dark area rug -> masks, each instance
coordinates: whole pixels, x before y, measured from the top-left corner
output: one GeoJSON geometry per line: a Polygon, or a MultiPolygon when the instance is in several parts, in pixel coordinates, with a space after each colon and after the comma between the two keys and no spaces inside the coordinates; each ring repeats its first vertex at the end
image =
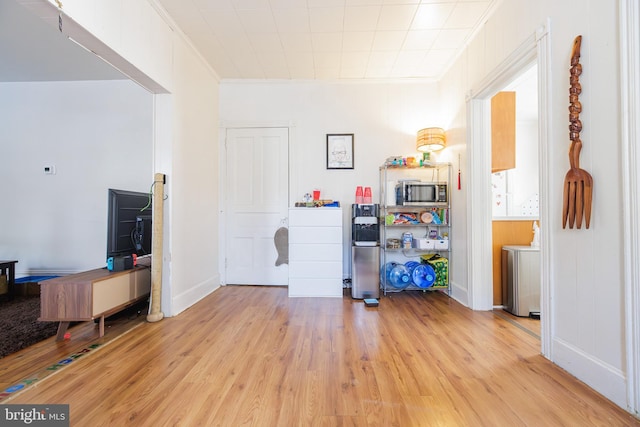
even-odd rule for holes
{"type": "MultiPolygon", "coordinates": [[[[57,334],[58,322],[42,322],[37,320],[40,315],[40,304],[39,285],[35,283],[24,283],[16,286],[16,295],[10,298],[6,295],[0,295],[0,359],[12,354],[57,334]]],[[[135,319],[148,311],[149,304],[148,300],[143,300],[116,313],[106,319],[109,323],[123,322],[135,319]]],[[[82,322],[71,322],[70,327],[76,325],[82,322]]]]}
{"type": "Polygon", "coordinates": [[[41,322],[37,320],[40,314],[40,300],[39,296],[15,296],[9,300],[0,302],[0,358],[4,357],[52,336],[56,335],[58,322],[41,322]]]}

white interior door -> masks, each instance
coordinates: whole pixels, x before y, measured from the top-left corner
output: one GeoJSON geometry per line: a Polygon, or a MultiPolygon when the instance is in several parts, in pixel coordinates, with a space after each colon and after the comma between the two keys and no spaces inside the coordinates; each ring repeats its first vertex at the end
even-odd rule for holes
{"type": "Polygon", "coordinates": [[[274,238],[278,229],[287,226],[288,202],[288,128],[242,128],[227,130],[226,141],[226,254],[225,266],[226,284],[268,285],[288,285],[288,264],[275,265],[279,255],[274,238]]]}

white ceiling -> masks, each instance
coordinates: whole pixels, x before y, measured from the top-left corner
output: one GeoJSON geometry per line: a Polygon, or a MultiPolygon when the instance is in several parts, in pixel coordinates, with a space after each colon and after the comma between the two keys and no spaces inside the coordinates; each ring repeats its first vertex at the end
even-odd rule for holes
{"type": "Polygon", "coordinates": [[[13,0],[0,0],[0,82],[99,80],[126,79],[126,77],[92,53],[85,50],[71,41],[51,25],[47,24],[30,10],[13,0]]]}
{"type": "Polygon", "coordinates": [[[156,0],[165,8],[181,29],[223,79],[396,79],[417,78],[437,80],[455,59],[493,10],[498,0],[156,0]]]}
{"type": "MultiPolygon", "coordinates": [[[[451,64],[491,13],[499,0],[154,0],[163,7],[222,79],[405,79],[409,78],[437,80],[451,64]]],[[[50,25],[35,17],[31,11],[17,4],[16,0],[0,0],[0,81],[116,79],[124,77],[93,55],[71,42],[50,25]]]]}

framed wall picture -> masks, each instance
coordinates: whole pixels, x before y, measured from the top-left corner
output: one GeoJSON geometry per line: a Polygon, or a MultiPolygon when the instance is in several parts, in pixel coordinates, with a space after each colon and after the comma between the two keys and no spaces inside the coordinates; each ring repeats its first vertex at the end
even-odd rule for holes
{"type": "Polygon", "coordinates": [[[327,134],[327,169],[354,169],[354,134],[327,134]]]}

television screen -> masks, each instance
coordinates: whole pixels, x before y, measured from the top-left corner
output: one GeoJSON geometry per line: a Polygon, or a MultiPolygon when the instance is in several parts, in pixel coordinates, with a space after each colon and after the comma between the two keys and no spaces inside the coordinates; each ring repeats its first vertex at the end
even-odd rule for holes
{"type": "Polygon", "coordinates": [[[108,209],[107,258],[135,254],[139,256],[151,254],[152,218],[151,199],[150,194],[146,193],[122,190],[108,189],[108,209]]]}

